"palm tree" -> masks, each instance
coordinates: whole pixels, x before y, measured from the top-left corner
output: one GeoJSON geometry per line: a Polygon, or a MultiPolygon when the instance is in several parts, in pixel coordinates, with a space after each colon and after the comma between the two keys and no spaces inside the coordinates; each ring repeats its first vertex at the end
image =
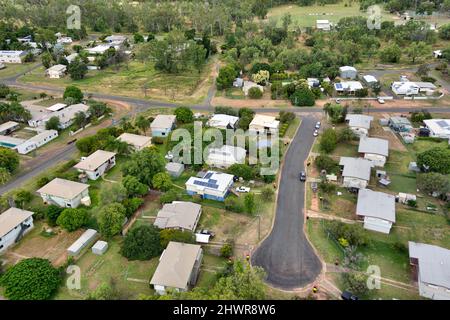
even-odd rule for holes
{"type": "Polygon", "coordinates": [[[144,132],[144,135],[146,135],[146,131],[149,127],[150,125],[150,121],[146,118],[144,116],[140,115],[140,117],[139,115],[135,121],[135,125],[144,132]]]}

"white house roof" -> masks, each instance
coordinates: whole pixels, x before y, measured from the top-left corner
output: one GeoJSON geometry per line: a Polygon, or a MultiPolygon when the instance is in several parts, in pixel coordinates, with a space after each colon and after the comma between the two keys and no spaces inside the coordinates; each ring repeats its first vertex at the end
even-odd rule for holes
{"type": "Polygon", "coordinates": [[[182,170],[184,170],[184,164],[175,162],[169,162],[165,167],[167,171],[172,172],[178,172],[182,170]]]}
{"type": "Polygon", "coordinates": [[[25,142],[26,141],[25,139],[15,138],[11,136],[0,135],[0,142],[11,144],[15,146],[19,145],[25,142]]]}
{"type": "Polygon", "coordinates": [[[3,132],[14,128],[19,125],[17,122],[11,121],[7,121],[9,122],[6,122],[0,125],[0,132],[3,132]]]}
{"type": "Polygon", "coordinates": [[[117,138],[117,139],[123,142],[125,142],[137,148],[143,148],[150,145],[152,140],[151,137],[127,133],[124,133],[117,138]]]}
{"type": "Polygon", "coordinates": [[[368,189],[360,189],[358,193],[358,198],[357,205],[356,214],[360,216],[366,216],[386,220],[395,223],[396,219],[395,212],[395,197],[392,195],[380,192],[376,192],[368,189]]]}
{"type": "Polygon", "coordinates": [[[220,162],[225,163],[233,162],[236,163],[244,163],[246,155],[246,150],[240,147],[236,147],[228,145],[225,145],[220,148],[210,148],[208,155],[207,163],[216,163],[220,162]]]}
{"type": "Polygon", "coordinates": [[[117,153],[100,150],[98,150],[92,154],[85,159],[80,162],[76,165],[73,167],[80,170],[93,171],[94,171],[104,164],[106,162],[116,156],[116,154],[117,153]]]}
{"type": "Polygon", "coordinates": [[[55,130],[44,130],[42,131],[41,131],[36,135],[25,141],[28,143],[41,142],[42,140],[43,139],[49,136],[50,135],[54,135],[59,133],[55,130]]]}
{"type": "Polygon", "coordinates": [[[153,285],[159,285],[174,288],[185,288],[188,283],[197,258],[201,252],[201,246],[197,245],[174,242],[169,242],[169,244],[162,254],[160,258],[159,264],[150,282],[153,285]]]}
{"type": "Polygon", "coordinates": [[[269,128],[274,129],[278,129],[280,123],[275,117],[266,115],[256,114],[249,126],[251,127],[254,126],[269,128]]]}
{"type": "Polygon", "coordinates": [[[358,151],[360,153],[366,153],[379,155],[383,156],[388,157],[389,153],[389,141],[387,140],[376,138],[370,138],[365,136],[361,136],[358,151]]]}
{"type": "Polygon", "coordinates": [[[17,208],[11,208],[0,214],[0,238],[7,234],[17,226],[30,217],[34,214],[33,212],[19,209],[17,208]]]}
{"type": "Polygon", "coordinates": [[[88,53],[91,54],[102,54],[104,53],[111,48],[111,45],[109,44],[100,44],[93,48],[87,48],[88,53]]]}
{"type": "Polygon", "coordinates": [[[349,177],[356,178],[368,181],[370,180],[371,170],[373,166],[372,161],[362,158],[341,157],[339,165],[344,167],[342,174],[343,177],[349,177]]]}
{"type": "Polygon", "coordinates": [[[88,229],[66,250],[73,253],[79,253],[81,249],[97,235],[97,231],[93,229],[88,229]]]}
{"type": "Polygon", "coordinates": [[[77,58],[79,54],[77,53],[73,53],[71,54],[67,56],[66,55],[66,59],[70,64],[74,59],[75,61],[76,56],[77,58]]]}
{"type": "Polygon", "coordinates": [[[90,185],[77,182],[67,180],[58,178],[55,178],[50,182],[43,187],[38,190],[37,189],[37,193],[50,195],[65,199],[73,199],[90,187],[88,186],[90,185]]]}
{"type": "Polygon", "coordinates": [[[317,22],[316,20],[317,24],[329,24],[330,23],[329,20],[317,20],[317,22]]]}
{"type": "Polygon", "coordinates": [[[21,51],[5,50],[0,50],[0,55],[5,55],[10,56],[19,57],[26,54],[26,52],[25,51],[21,51]]]}
{"type": "Polygon", "coordinates": [[[450,289],[450,250],[433,245],[411,242],[408,243],[409,247],[409,257],[418,259],[420,280],[426,283],[450,289]]]}
{"type": "Polygon", "coordinates": [[[342,72],[348,71],[352,71],[357,72],[357,69],[351,66],[343,66],[338,69],[342,72]]]}
{"type": "Polygon", "coordinates": [[[106,43],[107,42],[123,42],[128,39],[127,38],[127,37],[122,35],[112,35],[105,38],[106,43]]]}
{"type": "Polygon", "coordinates": [[[67,104],[62,103],[58,103],[53,105],[52,106],[47,108],[47,110],[54,112],[59,111],[67,107],[67,104]]]}
{"type": "Polygon", "coordinates": [[[433,83],[429,82],[415,82],[413,83],[419,87],[419,88],[424,89],[430,89],[435,90],[437,88],[433,83]]]}
{"type": "Polygon", "coordinates": [[[218,190],[216,191],[225,192],[228,188],[228,187],[233,180],[234,176],[229,174],[213,171],[208,171],[202,178],[196,177],[191,177],[186,183],[186,185],[195,185],[197,188],[201,187],[205,189],[218,190]]]}
{"type": "Polygon", "coordinates": [[[352,127],[364,128],[368,130],[370,129],[371,121],[373,121],[373,117],[371,116],[364,115],[358,114],[347,114],[346,117],[346,121],[349,121],[349,126],[352,127]]]}
{"type": "Polygon", "coordinates": [[[154,129],[168,129],[172,128],[175,122],[176,118],[176,116],[174,115],[158,115],[151,124],[151,128],[154,129]]]}
{"type": "Polygon", "coordinates": [[[208,125],[212,127],[226,127],[230,126],[234,128],[239,119],[238,117],[224,114],[216,114],[208,121],[208,125]]]}
{"type": "Polygon", "coordinates": [[[354,91],[358,90],[363,89],[363,88],[362,84],[358,81],[342,81],[339,83],[335,83],[334,86],[337,91],[346,91],[344,90],[350,91],[354,91]]]}
{"type": "Polygon", "coordinates": [[[364,76],[363,77],[364,81],[368,83],[375,83],[379,81],[376,79],[377,78],[371,75],[366,75],[364,76]]]}
{"type": "Polygon", "coordinates": [[[450,137],[450,119],[428,119],[430,120],[425,120],[423,121],[427,127],[428,128],[436,135],[449,135],[450,137]]]}
{"type": "Polygon", "coordinates": [[[47,72],[65,72],[67,70],[67,66],[66,65],[58,64],[59,65],[55,65],[47,69],[47,72]]]}
{"type": "Polygon", "coordinates": [[[162,209],[158,213],[154,225],[161,229],[168,228],[180,228],[188,230],[194,231],[196,224],[201,213],[201,205],[191,202],[175,201],[169,204],[165,204],[162,209]]]}

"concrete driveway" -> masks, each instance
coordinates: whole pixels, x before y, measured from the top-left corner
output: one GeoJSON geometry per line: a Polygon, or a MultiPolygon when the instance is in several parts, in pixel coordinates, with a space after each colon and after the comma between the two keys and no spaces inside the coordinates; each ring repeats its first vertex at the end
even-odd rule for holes
{"type": "Polygon", "coordinates": [[[275,287],[287,290],[303,287],[313,282],[321,272],[322,265],[305,236],[303,229],[304,225],[305,183],[299,181],[299,173],[304,169],[304,165],[314,141],[313,133],[315,124],[319,118],[309,115],[304,117],[296,136],[292,141],[284,162],[278,196],[276,216],[272,232],[255,252],[252,257],[252,265],[264,268],[267,274],[266,282],[275,287]]]}

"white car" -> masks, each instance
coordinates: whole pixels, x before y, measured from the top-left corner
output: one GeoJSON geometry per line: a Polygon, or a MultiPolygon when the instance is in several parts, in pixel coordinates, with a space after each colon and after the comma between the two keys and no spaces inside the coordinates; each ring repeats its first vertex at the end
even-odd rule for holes
{"type": "Polygon", "coordinates": [[[380,104],[385,104],[385,100],[381,98],[379,98],[377,99],[380,104]]]}
{"type": "Polygon", "coordinates": [[[236,192],[241,193],[249,193],[251,189],[248,187],[241,186],[241,187],[236,188],[236,192]]]}
{"type": "Polygon", "coordinates": [[[319,136],[319,131],[317,130],[315,130],[313,134],[314,138],[315,137],[319,136]]]}
{"type": "Polygon", "coordinates": [[[315,129],[319,130],[317,129],[320,129],[321,125],[321,122],[317,122],[315,128],[315,129]]]}
{"type": "Polygon", "coordinates": [[[336,103],[339,104],[341,103],[341,99],[336,99],[336,103]]]}

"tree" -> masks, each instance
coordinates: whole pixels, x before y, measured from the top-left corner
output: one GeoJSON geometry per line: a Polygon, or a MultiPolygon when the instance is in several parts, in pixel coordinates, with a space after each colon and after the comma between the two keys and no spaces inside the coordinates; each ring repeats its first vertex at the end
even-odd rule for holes
{"type": "Polygon", "coordinates": [[[171,177],[167,172],[158,172],[160,173],[156,173],[152,179],[152,184],[153,188],[162,191],[167,191],[172,186],[172,182],[171,177]]]}
{"type": "Polygon", "coordinates": [[[144,135],[146,135],[146,131],[150,126],[150,120],[147,118],[141,115],[139,115],[136,119],[135,124],[139,129],[143,131],[144,135]]]}
{"type": "Polygon", "coordinates": [[[252,75],[252,80],[258,84],[265,86],[268,82],[270,78],[270,72],[266,70],[261,70],[256,73],[252,75]]]}
{"type": "Polygon", "coordinates": [[[60,214],[56,221],[57,225],[70,232],[75,231],[87,224],[89,219],[89,215],[88,211],[84,209],[66,208],[60,214]]]}
{"type": "Polygon", "coordinates": [[[95,117],[98,118],[106,114],[111,112],[111,108],[109,108],[107,104],[103,102],[95,101],[89,101],[89,106],[88,113],[89,113],[91,117],[95,117]]]}
{"type": "Polygon", "coordinates": [[[160,242],[160,238],[159,229],[152,225],[144,225],[131,229],[126,235],[120,252],[123,256],[129,260],[149,260],[154,257],[158,256],[162,252],[162,248],[160,242]]]}
{"type": "Polygon", "coordinates": [[[112,203],[105,206],[99,211],[98,222],[100,233],[107,239],[111,238],[121,232],[123,224],[124,224],[126,216],[126,210],[121,203],[112,203]]]}
{"type": "Polygon", "coordinates": [[[233,253],[233,248],[232,244],[228,243],[227,243],[223,245],[220,250],[220,255],[225,258],[228,258],[232,257],[233,253]]]}
{"type": "Polygon", "coordinates": [[[0,167],[0,185],[2,185],[9,181],[11,177],[11,174],[6,168],[0,167]]]}
{"type": "Polygon", "coordinates": [[[426,42],[420,41],[418,42],[414,42],[410,43],[408,47],[406,49],[406,55],[410,58],[412,63],[415,63],[417,59],[422,57],[426,55],[430,52],[430,48],[432,48],[425,43],[426,42]]]}
{"type": "Polygon", "coordinates": [[[291,103],[295,106],[314,106],[315,102],[315,96],[313,92],[310,89],[306,88],[300,88],[295,91],[290,97],[291,103]]]}
{"type": "Polygon", "coordinates": [[[0,84],[0,98],[3,99],[7,97],[10,93],[11,92],[10,88],[6,85],[4,84],[0,84]]]}
{"type": "Polygon", "coordinates": [[[315,160],[315,165],[319,171],[325,170],[328,173],[337,173],[339,168],[339,165],[337,161],[326,155],[319,155],[315,160]]]}
{"type": "Polygon", "coordinates": [[[367,281],[367,277],[365,274],[358,272],[346,272],[341,274],[344,282],[345,289],[349,291],[356,295],[366,295],[368,292],[367,281]]]}
{"type": "Polygon", "coordinates": [[[192,123],[194,119],[194,117],[193,113],[191,109],[187,107],[180,107],[176,109],[174,113],[176,116],[176,118],[177,122],[186,124],[187,123],[192,123]]]}
{"type": "Polygon", "coordinates": [[[263,95],[263,93],[260,88],[256,87],[253,87],[249,89],[248,94],[249,98],[252,99],[260,99],[263,95]]]}
{"type": "Polygon", "coordinates": [[[158,150],[153,147],[150,147],[134,153],[131,155],[130,160],[123,165],[122,170],[124,176],[130,175],[136,177],[140,182],[150,186],[152,185],[152,180],[155,174],[164,171],[165,167],[165,161],[164,157],[160,154],[158,150]]]}
{"type": "Polygon", "coordinates": [[[221,90],[228,88],[232,86],[234,81],[238,75],[238,73],[233,65],[228,65],[224,67],[223,67],[219,70],[219,74],[216,80],[216,84],[218,89],[221,90]]]}
{"type": "Polygon", "coordinates": [[[285,123],[290,123],[296,118],[295,113],[286,111],[280,111],[279,116],[280,122],[284,124],[285,123]]]}
{"type": "Polygon", "coordinates": [[[55,294],[62,280],[60,271],[52,266],[49,260],[38,258],[23,259],[18,263],[6,271],[0,278],[0,284],[4,289],[4,296],[11,300],[48,300],[55,294]]]}
{"type": "Polygon", "coordinates": [[[186,230],[164,229],[160,231],[160,238],[161,248],[166,248],[171,241],[172,241],[191,244],[195,243],[195,237],[193,233],[187,230],[186,230]]]}
{"type": "Polygon", "coordinates": [[[337,144],[337,135],[334,129],[329,128],[331,129],[327,129],[324,131],[320,140],[320,149],[326,153],[330,153],[336,148],[337,144]]]}
{"type": "Polygon", "coordinates": [[[94,291],[90,292],[87,297],[86,300],[105,300],[109,301],[114,300],[118,300],[119,298],[119,293],[115,285],[114,281],[112,281],[108,284],[109,283],[103,283],[98,286],[97,287],[94,291]]]}
{"type": "Polygon", "coordinates": [[[345,118],[347,114],[347,108],[339,104],[335,104],[327,103],[324,106],[324,110],[331,119],[331,122],[335,124],[341,123],[345,121],[345,118]]]}
{"type": "Polygon", "coordinates": [[[64,100],[71,98],[73,99],[74,103],[81,103],[81,100],[82,102],[84,96],[82,92],[78,87],[74,86],[68,86],[65,90],[63,97],[64,100]]]}
{"type": "Polygon", "coordinates": [[[140,34],[139,33],[135,33],[133,37],[134,39],[134,43],[136,44],[145,42],[145,41],[144,37],[140,34]]]}
{"type": "Polygon", "coordinates": [[[401,48],[396,44],[390,44],[380,51],[380,58],[383,62],[394,63],[398,63],[400,60],[402,53],[401,48]]]}
{"type": "Polygon", "coordinates": [[[41,56],[41,60],[43,65],[46,69],[50,68],[52,65],[52,55],[48,52],[44,52],[41,56]]]}
{"type": "Polygon", "coordinates": [[[256,173],[254,169],[250,166],[246,164],[234,164],[229,167],[227,171],[228,173],[238,177],[248,181],[256,178],[256,173]]]}
{"type": "Polygon", "coordinates": [[[424,173],[417,175],[417,188],[426,194],[431,194],[436,193],[439,195],[445,194],[450,191],[450,179],[446,176],[439,173],[432,172],[428,173],[424,173]]]}
{"type": "Polygon", "coordinates": [[[139,209],[139,207],[143,205],[144,204],[144,200],[142,198],[138,198],[137,197],[133,198],[128,198],[123,200],[122,203],[126,210],[126,217],[129,218],[139,209]]]}
{"type": "Polygon", "coordinates": [[[112,183],[100,189],[100,195],[99,193],[100,202],[105,205],[106,204],[110,204],[116,202],[120,202],[124,200],[127,196],[128,191],[127,190],[123,185],[115,183],[112,183]]]}
{"type": "Polygon", "coordinates": [[[252,214],[254,213],[256,208],[256,204],[255,197],[253,193],[249,193],[245,195],[244,200],[244,206],[247,213],[252,214]]]}
{"type": "Polygon", "coordinates": [[[68,68],[68,72],[72,80],[79,80],[84,79],[84,78],[88,71],[87,64],[78,57],[77,57],[69,64],[68,68]]]}
{"type": "Polygon", "coordinates": [[[15,172],[15,171],[18,167],[20,162],[18,154],[12,150],[7,148],[1,147],[0,148],[0,167],[4,168],[7,170],[11,173],[15,172]]]}
{"type": "Polygon", "coordinates": [[[143,196],[147,194],[148,192],[148,186],[145,185],[140,182],[139,181],[136,177],[132,176],[127,176],[123,178],[122,184],[125,188],[127,190],[128,196],[132,197],[137,196],[143,196]]]}
{"type": "Polygon", "coordinates": [[[59,130],[60,126],[60,122],[59,117],[53,116],[46,122],[45,126],[46,130],[59,130]]]}
{"type": "Polygon", "coordinates": [[[47,222],[52,227],[57,225],[57,220],[59,216],[64,209],[58,206],[54,205],[49,205],[49,206],[45,208],[44,214],[45,218],[46,216],[47,222]]]}
{"type": "MultiPolygon", "coordinates": [[[[448,24],[442,25],[439,29],[439,37],[442,39],[446,40],[450,40],[450,23],[448,24]]],[[[450,4],[450,0],[448,3],[450,4]]]]}
{"type": "Polygon", "coordinates": [[[422,171],[431,172],[435,172],[443,174],[450,174],[450,149],[446,148],[436,147],[431,149],[430,149],[418,154],[417,159],[417,164],[422,171]]]}
{"type": "Polygon", "coordinates": [[[76,113],[75,112],[73,123],[77,128],[83,128],[86,124],[88,120],[87,116],[84,112],[80,111],[76,113]]]}

